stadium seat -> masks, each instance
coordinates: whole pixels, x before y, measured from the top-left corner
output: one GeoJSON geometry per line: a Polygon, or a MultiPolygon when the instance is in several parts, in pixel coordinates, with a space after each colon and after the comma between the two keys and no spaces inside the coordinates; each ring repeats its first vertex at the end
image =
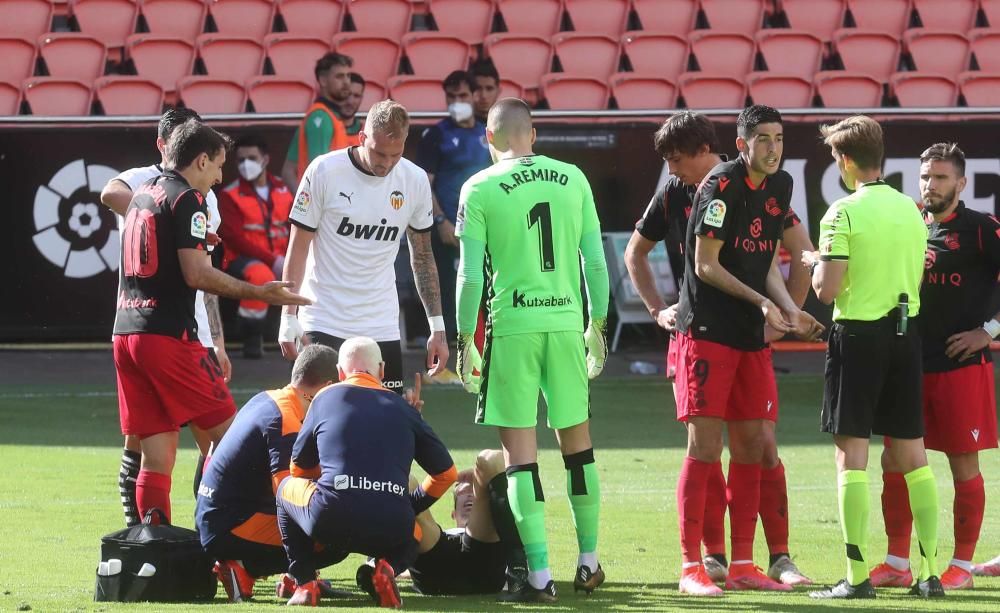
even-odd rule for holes
{"type": "Polygon", "coordinates": [[[886,32],[898,38],[909,25],[912,6],[910,0],[847,0],[848,7],[854,19],[857,28],[864,30],[886,32]]]}
{"type": "Polygon", "coordinates": [[[89,83],[73,79],[65,79],[53,77],[34,77],[25,81],[22,88],[24,98],[30,108],[32,116],[90,116],[92,95],[89,83]]]}
{"type": "Polygon", "coordinates": [[[701,0],[701,7],[711,29],[726,32],[742,32],[752,36],[762,26],[765,10],[765,0],[701,0]]]}
{"type": "Polygon", "coordinates": [[[496,0],[498,9],[509,34],[550,37],[560,30],[563,4],[562,0],[496,0]]]}
{"type": "Polygon", "coordinates": [[[676,107],[678,88],[673,82],[656,74],[647,75],[636,73],[619,73],[611,77],[611,90],[619,109],[626,110],[636,110],[653,109],[657,110],[672,109],[676,107]]]}
{"type": "Polygon", "coordinates": [[[542,74],[550,72],[552,53],[551,47],[546,38],[513,34],[493,34],[485,41],[485,52],[492,60],[499,74],[506,78],[516,82],[526,88],[538,88],[542,74]]]}
{"type": "Polygon", "coordinates": [[[564,72],[580,76],[586,76],[605,79],[618,70],[620,55],[620,44],[617,39],[608,36],[573,32],[565,32],[556,35],[553,40],[553,49],[559,60],[564,72]]]}
{"type": "Polygon", "coordinates": [[[14,116],[19,114],[21,101],[21,88],[10,83],[0,82],[0,117],[7,116],[14,116]]]}
{"type": "Polygon", "coordinates": [[[904,43],[914,62],[916,70],[927,73],[933,73],[942,74],[953,78],[963,71],[969,68],[970,44],[964,35],[942,30],[932,30],[925,28],[907,30],[904,34],[904,43]]]}
{"type": "Polygon", "coordinates": [[[13,84],[19,87],[22,82],[34,74],[36,61],[36,47],[33,41],[17,38],[0,38],[0,56],[3,60],[0,64],[0,83],[6,83],[13,84]]]}
{"type": "Polygon", "coordinates": [[[387,37],[397,41],[410,30],[413,7],[410,0],[356,0],[348,3],[348,10],[357,32],[372,36],[387,37]]]}
{"type": "Polygon", "coordinates": [[[104,44],[95,38],[84,34],[67,32],[45,34],[38,39],[38,49],[48,71],[48,75],[53,77],[91,81],[104,74],[107,55],[107,50],[104,44]]]}
{"type": "Polygon", "coordinates": [[[429,11],[440,33],[460,38],[472,45],[480,45],[492,29],[495,8],[493,0],[431,0],[429,4],[429,11]]]}
{"type": "Polygon", "coordinates": [[[140,77],[130,76],[108,76],[96,80],[93,85],[93,94],[100,103],[105,115],[158,115],[162,112],[164,101],[164,93],[162,88],[154,82],[140,77]]]}
{"type": "Polygon", "coordinates": [[[441,83],[439,79],[428,78],[417,76],[397,76],[389,80],[389,97],[403,105],[409,111],[446,111],[445,95],[441,88],[441,83]]]}
{"type": "Polygon", "coordinates": [[[680,77],[680,92],[686,104],[686,108],[693,109],[703,108],[708,109],[720,108],[735,109],[744,109],[746,98],[746,88],[742,77],[738,78],[720,75],[707,75],[703,73],[686,73],[680,77]]]}
{"type": "Polygon", "coordinates": [[[883,88],[880,81],[864,73],[841,71],[822,71],[815,74],[813,82],[825,108],[871,108],[881,106],[883,88]]]}
{"type": "Polygon", "coordinates": [[[677,34],[685,37],[694,28],[698,12],[698,0],[633,0],[633,7],[644,31],[660,34],[677,34]]]}
{"type": "Polygon", "coordinates": [[[185,107],[194,109],[200,114],[227,114],[244,113],[246,108],[246,91],[242,84],[232,81],[206,76],[189,76],[180,80],[177,85],[179,96],[185,107]]]}
{"type": "Polygon", "coordinates": [[[1000,72],[1000,26],[992,29],[981,29],[973,31],[970,36],[971,42],[971,49],[976,59],[977,64],[980,70],[992,72],[1000,72]]]}
{"type": "Polygon", "coordinates": [[[341,33],[333,38],[333,47],[338,52],[353,58],[353,71],[363,75],[365,79],[382,84],[386,83],[390,77],[396,74],[399,63],[400,51],[400,46],[395,40],[388,38],[371,36],[359,33],[341,33]]]}
{"type": "Polygon", "coordinates": [[[781,29],[768,29],[757,32],[756,39],[757,45],[769,71],[787,75],[794,75],[809,78],[820,68],[825,44],[810,32],[781,29]]]}
{"type": "Polygon", "coordinates": [[[555,110],[603,110],[607,108],[609,97],[609,92],[605,80],[596,78],[586,75],[575,75],[567,73],[550,73],[542,77],[541,88],[543,96],[547,101],[550,109],[555,110]]]}
{"type": "Polygon", "coordinates": [[[962,73],[959,77],[960,90],[966,102],[969,107],[1000,107],[1000,73],[995,72],[991,73],[976,71],[962,73]]]}
{"type": "Polygon", "coordinates": [[[693,31],[689,37],[691,44],[692,53],[696,58],[700,71],[706,75],[742,77],[752,70],[755,57],[755,42],[749,35],[735,33],[720,33],[710,30],[693,31]]]}
{"type": "Polygon", "coordinates": [[[443,79],[451,72],[457,70],[467,70],[473,55],[471,46],[462,39],[446,34],[442,34],[435,32],[413,32],[404,36],[402,41],[403,50],[409,61],[415,75],[425,77],[443,79]]]}
{"type": "Polygon", "coordinates": [[[813,95],[812,74],[807,78],[797,74],[776,74],[772,71],[750,73],[747,78],[749,96],[755,104],[764,104],[779,108],[808,108],[812,106],[813,95]]]}
{"type": "Polygon", "coordinates": [[[981,9],[990,27],[996,28],[1000,28],[1000,0],[980,0],[981,9]]]}
{"type": "Polygon", "coordinates": [[[272,31],[275,11],[275,6],[271,0],[216,0],[209,3],[209,11],[219,35],[249,37],[260,40],[272,31]]]}
{"type": "Polygon", "coordinates": [[[866,73],[882,81],[887,81],[889,76],[897,71],[899,62],[900,46],[898,38],[885,32],[846,28],[837,31],[834,35],[834,46],[842,61],[845,70],[866,73]]]}
{"type": "Polygon", "coordinates": [[[288,34],[299,37],[312,37],[319,38],[329,41],[333,36],[341,31],[345,9],[343,4],[337,0],[280,0],[279,11],[285,24],[288,34]]]}
{"type": "Polygon", "coordinates": [[[501,78],[500,83],[500,89],[499,98],[512,97],[523,98],[524,94],[523,87],[519,84],[508,79],[501,78]]]}
{"type": "Polygon", "coordinates": [[[315,38],[302,38],[285,33],[273,33],[264,38],[264,46],[275,75],[288,79],[303,80],[311,83],[315,78],[315,62],[331,49],[328,40],[315,38]]]}
{"type": "Polygon", "coordinates": [[[34,40],[39,36],[50,31],[52,26],[53,6],[49,0],[4,0],[0,5],[0,37],[16,37],[34,40]]]}
{"type": "Polygon", "coordinates": [[[978,7],[978,0],[914,0],[914,7],[919,15],[924,28],[929,28],[959,32],[965,32],[975,25],[978,7]]]}
{"type": "Polygon", "coordinates": [[[176,91],[177,81],[191,73],[195,58],[195,50],[192,44],[172,37],[149,34],[137,34],[128,38],[126,42],[127,54],[131,59],[138,75],[145,77],[157,83],[168,93],[176,91]]]}
{"type": "Polygon", "coordinates": [[[366,83],[361,104],[359,108],[359,112],[364,113],[368,111],[374,103],[383,100],[387,98],[387,88],[382,84],[366,80],[366,83]]]}
{"type": "Polygon", "coordinates": [[[254,76],[261,74],[264,61],[264,49],[256,39],[221,35],[214,33],[200,35],[197,40],[198,51],[208,75],[218,78],[232,80],[242,83],[254,76]]]}
{"type": "Polygon", "coordinates": [[[174,37],[186,41],[194,41],[197,36],[204,32],[205,20],[207,12],[207,5],[204,0],[142,0],[141,12],[149,28],[151,34],[162,36],[174,37]]]}
{"type": "Polygon", "coordinates": [[[676,35],[655,33],[639,31],[625,33],[621,40],[622,50],[628,59],[633,71],[637,73],[654,74],[673,80],[687,69],[689,48],[686,38],[676,35]]]}
{"type": "Polygon", "coordinates": [[[915,72],[899,72],[890,77],[890,90],[899,103],[900,107],[906,108],[925,107],[953,107],[957,105],[959,91],[956,82],[944,75],[915,72]]]}
{"type": "Polygon", "coordinates": [[[825,42],[829,42],[834,32],[843,26],[846,5],[843,0],[782,0],[781,5],[790,27],[797,30],[809,32],[825,42]]]}
{"type": "Polygon", "coordinates": [[[565,0],[565,9],[570,18],[574,30],[578,32],[585,32],[595,34],[604,34],[617,39],[626,31],[630,8],[629,0],[565,0]]]}
{"type": "Polygon", "coordinates": [[[248,96],[255,112],[264,113],[301,112],[310,106],[316,95],[315,90],[311,82],[300,81],[269,75],[255,77],[247,81],[246,87],[248,96]]]}
{"type": "Polygon", "coordinates": [[[139,8],[135,0],[72,0],[70,4],[72,17],[77,21],[80,31],[97,39],[103,43],[109,48],[120,48],[124,46],[125,39],[135,32],[139,8]]]}

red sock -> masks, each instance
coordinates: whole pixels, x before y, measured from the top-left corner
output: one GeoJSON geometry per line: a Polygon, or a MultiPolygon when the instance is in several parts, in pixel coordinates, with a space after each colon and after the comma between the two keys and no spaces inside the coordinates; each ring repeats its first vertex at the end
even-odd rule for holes
{"type": "Polygon", "coordinates": [[[168,522],[170,521],[170,499],[171,477],[165,474],[145,470],[141,470],[136,481],[136,497],[140,517],[144,517],[148,509],[157,508],[163,512],[168,522]]]}
{"type": "Polygon", "coordinates": [[[713,465],[690,457],[685,457],[680,473],[677,488],[677,499],[683,563],[701,562],[701,547],[703,535],[703,522],[705,514],[707,483],[713,465]]]}
{"type": "Polygon", "coordinates": [[[757,518],[760,506],[761,480],[761,467],[759,463],[751,464],[740,464],[730,461],[727,483],[727,496],[729,505],[732,561],[745,561],[753,559],[753,545],[757,518]]]}
{"type": "Polygon", "coordinates": [[[908,559],[910,555],[911,536],[913,519],[909,504],[908,491],[903,473],[893,472],[883,472],[883,489],[881,499],[886,532],[888,539],[888,554],[904,559],[908,559]]]}
{"type": "Polygon", "coordinates": [[[975,478],[964,481],[955,481],[954,515],[955,559],[963,561],[972,561],[979,536],[985,509],[985,487],[982,475],[978,474],[975,478]]]}
{"type": "Polygon", "coordinates": [[[761,470],[760,499],[760,505],[759,514],[765,535],[770,555],[788,554],[788,543],[789,529],[787,491],[785,472],[783,465],[780,461],[775,468],[761,470]]]}
{"type": "Polygon", "coordinates": [[[726,490],[726,482],[721,460],[711,465],[708,477],[705,507],[705,517],[703,527],[703,537],[706,553],[726,555],[725,534],[726,490]]]}

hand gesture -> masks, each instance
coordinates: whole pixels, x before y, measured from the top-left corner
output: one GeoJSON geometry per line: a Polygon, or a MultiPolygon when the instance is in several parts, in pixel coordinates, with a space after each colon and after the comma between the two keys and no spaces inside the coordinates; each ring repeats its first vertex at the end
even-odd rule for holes
{"type": "Polygon", "coordinates": [[[786,318],[780,309],[770,300],[765,298],[760,307],[765,318],[765,323],[777,332],[785,333],[793,331],[793,326],[786,318]]]}
{"type": "Polygon", "coordinates": [[[420,398],[422,382],[422,374],[418,372],[419,373],[415,373],[415,383],[413,388],[405,388],[403,396],[404,400],[420,413],[424,405],[424,401],[420,398]]]}
{"type": "Polygon", "coordinates": [[[278,305],[303,306],[313,304],[310,300],[298,294],[291,292],[290,288],[294,287],[294,283],[283,281],[273,281],[258,286],[258,295],[256,298],[269,304],[278,305]]]}
{"type": "Polygon", "coordinates": [[[792,326],[794,334],[800,338],[807,341],[813,341],[818,340],[826,328],[821,324],[811,315],[804,311],[797,309],[788,319],[792,326]]]}

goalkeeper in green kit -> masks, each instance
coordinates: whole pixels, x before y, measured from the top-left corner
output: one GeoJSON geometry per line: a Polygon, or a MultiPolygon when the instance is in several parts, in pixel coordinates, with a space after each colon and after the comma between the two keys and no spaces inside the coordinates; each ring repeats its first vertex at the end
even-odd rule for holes
{"type": "Polygon", "coordinates": [[[506,463],[508,498],[528,561],[528,583],[510,581],[498,600],[513,602],[556,602],[556,591],[549,567],[544,518],[544,497],[537,464],[536,420],[539,389],[546,401],[548,426],[556,431],[566,470],[567,487],[580,553],[573,588],[589,593],[602,584],[605,576],[597,558],[600,489],[589,429],[589,379],[601,374],[607,353],[605,332],[609,292],[609,282],[597,212],[589,183],[579,168],[532,152],[535,136],[529,107],[521,99],[504,98],[491,108],[487,122],[487,138],[494,165],[472,176],[461,189],[456,231],[461,247],[457,294],[459,346],[458,369],[466,390],[478,394],[476,423],[498,427],[506,463]],[[485,343],[481,357],[473,340],[484,282],[487,288],[488,308],[485,343]],[[581,267],[586,283],[590,322],[585,333],[580,280],[581,267]]]}

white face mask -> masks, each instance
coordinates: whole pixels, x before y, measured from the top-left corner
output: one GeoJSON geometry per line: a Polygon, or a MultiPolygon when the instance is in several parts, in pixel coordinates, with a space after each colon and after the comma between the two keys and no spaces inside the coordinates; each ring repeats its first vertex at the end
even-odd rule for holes
{"type": "Polygon", "coordinates": [[[239,163],[238,168],[239,174],[248,181],[253,181],[261,175],[263,168],[260,162],[248,158],[239,163]]]}
{"type": "Polygon", "coordinates": [[[473,116],[473,108],[471,104],[467,102],[456,102],[448,105],[448,112],[451,117],[457,124],[468,120],[473,116]]]}

